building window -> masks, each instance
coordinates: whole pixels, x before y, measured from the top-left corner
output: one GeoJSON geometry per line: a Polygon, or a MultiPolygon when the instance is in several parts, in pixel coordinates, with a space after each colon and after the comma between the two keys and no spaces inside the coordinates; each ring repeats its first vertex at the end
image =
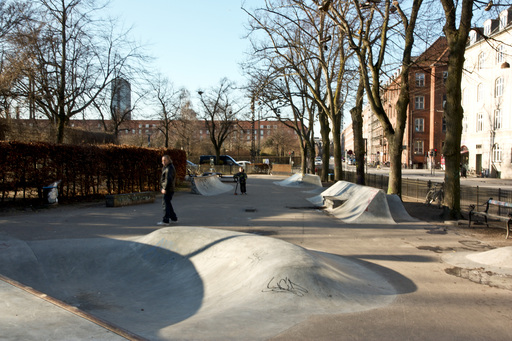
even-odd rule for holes
{"type": "Polygon", "coordinates": [[[495,109],[494,122],[494,130],[501,129],[502,125],[502,116],[501,111],[502,110],[498,109],[496,111],[495,109]]]}
{"type": "Polygon", "coordinates": [[[478,55],[478,69],[480,69],[480,70],[484,68],[485,64],[485,53],[483,52],[478,55]]]}
{"type": "Polygon", "coordinates": [[[485,64],[485,52],[484,54],[483,52],[478,55],[478,69],[481,70],[484,68],[485,64]]]}
{"type": "Polygon", "coordinates": [[[484,35],[489,36],[491,33],[491,25],[492,24],[489,23],[485,24],[484,29],[484,35]]]}
{"type": "Polygon", "coordinates": [[[424,109],[424,96],[415,96],[415,109],[424,109]]]}
{"type": "Polygon", "coordinates": [[[484,87],[483,83],[479,83],[477,87],[477,102],[479,102],[483,100],[484,98],[484,87]]]}
{"type": "Polygon", "coordinates": [[[442,120],[442,132],[445,133],[446,133],[446,129],[447,130],[445,117],[443,115],[442,120]]]}
{"type": "Polygon", "coordinates": [[[443,83],[446,83],[446,81],[448,77],[448,71],[443,71],[443,83]]]}
{"type": "Polygon", "coordinates": [[[496,79],[495,84],[495,97],[501,97],[503,94],[503,88],[504,86],[503,77],[500,77],[496,79]]]}
{"type": "Polygon", "coordinates": [[[418,132],[424,132],[424,118],[416,118],[415,121],[415,131],[418,132]]]}
{"type": "Polygon", "coordinates": [[[464,116],[463,119],[462,123],[463,125],[463,133],[467,133],[468,131],[468,120],[467,116],[464,116]]]}
{"type": "Polygon", "coordinates": [[[423,73],[417,73],[415,74],[416,82],[416,86],[419,87],[424,87],[425,85],[425,74],[423,73]]]}
{"type": "Polygon", "coordinates": [[[505,48],[503,44],[501,44],[497,47],[496,52],[496,62],[498,65],[504,62],[504,60],[505,48]]]}
{"type": "Polygon", "coordinates": [[[482,113],[480,113],[477,115],[477,119],[476,130],[478,132],[483,131],[484,118],[482,113]]]}
{"type": "Polygon", "coordinates": [[[508,11],[503,13],[500,16],[499,24],[499,28],[500,30],[505,28],[507,25],[507,23],[508,11]]]}
{"type": "Polygon", "coordinates": [[[502,160],[502,151],[500,146],[497,142],[493,147],[492,158],[493,162],[501,162],[502,160]]]}
{"type": "Polygon", "coordinates": [[[424,141],[420,140],[416,140],[418,141],[414,141],[414,154],[418,154],[422,155],[424,152],[424,141]]]}

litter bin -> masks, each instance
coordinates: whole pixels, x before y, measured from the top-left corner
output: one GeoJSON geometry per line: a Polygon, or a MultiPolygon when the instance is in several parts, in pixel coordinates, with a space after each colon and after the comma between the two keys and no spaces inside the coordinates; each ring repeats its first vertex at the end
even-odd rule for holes
{"type": "Polygon", "coordinates": [[[61,181],[59,180],[47,186],[43,187],[43,199],[45,204],[57,204],[58,202],[58,186],[61,181]]]}

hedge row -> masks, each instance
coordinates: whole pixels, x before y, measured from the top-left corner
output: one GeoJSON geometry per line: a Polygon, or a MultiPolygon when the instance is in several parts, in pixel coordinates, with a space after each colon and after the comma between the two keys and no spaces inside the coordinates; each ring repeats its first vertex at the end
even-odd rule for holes
{"type": "Polygon", "coordinates": [[[126,193],[158,190],[161,170],[161,157],[166,154],[170,155],[178,173],[178,179],[183,179],[186,173],[186,153],[182,150],[142,148],[129,146],[107,145],[100,146],[86,145],[59,145],[37,142],[33,143],[11,142],[0,141],[0,187],[2,203],[8,200],[42,198],[43,187],[48,186],[57,181],[61,181],[58,187],[59,199],[75,198],[117,193],[126,193]]]}

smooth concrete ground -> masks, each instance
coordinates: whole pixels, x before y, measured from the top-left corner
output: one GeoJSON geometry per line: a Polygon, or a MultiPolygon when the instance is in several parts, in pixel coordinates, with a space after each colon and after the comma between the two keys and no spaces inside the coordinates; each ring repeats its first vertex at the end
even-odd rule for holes
{"type": "MultiPolygon", "coordinates": [[[[512,291],[479,284],[448,274],[454,266],[443,262],[443,256],[464,252],[482,252],[493,248],[492,241],[483,242],[474,237],[449,230],[444,234],[444,227],[420,223],[405,223],[394,225],[369,225],[343,224],[319,209],[313,209],[306,199],[315,195],[302,188],[287,188],[274,185],[273,181],[284,179],[268,176],[250,176],[248,183],[248,196],[234,195],[230,192],[215,197],[207,197],[185,193],[177,193],[174,200],[180,226],[203,226],[226,230],[254,233],[280,239],[308,249],[345,257],[382,276],[395,288],[397,296],[390,304],[375,309],[354,313],[315,315],[300,320],[275,335],[260,339],[292,340],[512,340],[512,291]]],[[[0,234],[28,241],[50,241],[62,239],[105,238],[123,241],[129,241],[154,231],[161,216],[160,203],[109,209],[103,204],[82,205],[74,207],[61,207],[0,217],[0,234]]],[[[122,339],[113,332],[0,280],[0,321],[1,339],[18,340],[122,339]]],[[[258,339],[258,335],[246,335],[244,325],[232,331],[232,340],[258,339]]],[[[180,339],[180,335],[175,335],[169,339],[180,339]]],[[[219,339],[211,333],[208,338],[219,339]]],[[[173,328],[170,324],[159,328],[173,328]]]]}

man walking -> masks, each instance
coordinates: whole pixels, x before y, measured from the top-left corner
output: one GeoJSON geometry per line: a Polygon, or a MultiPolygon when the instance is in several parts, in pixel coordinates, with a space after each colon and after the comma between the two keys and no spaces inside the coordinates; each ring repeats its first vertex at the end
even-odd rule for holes
{"type": "Polygon", "coordinates": [[[161,193],[163,194],[162,205],[164,214],[163,218],[161,222],[156,224],[160,226],[165,225],[169,225],[170,221],[175,222],[178,220],[173,208],[171,201],[174,194],[175,189],[175,185],[176,171],[172,163],[172,161],[169,155],[164,155],[162,158],[162,165],[163,165],[160,183],[161,187],[161,193]]]}

